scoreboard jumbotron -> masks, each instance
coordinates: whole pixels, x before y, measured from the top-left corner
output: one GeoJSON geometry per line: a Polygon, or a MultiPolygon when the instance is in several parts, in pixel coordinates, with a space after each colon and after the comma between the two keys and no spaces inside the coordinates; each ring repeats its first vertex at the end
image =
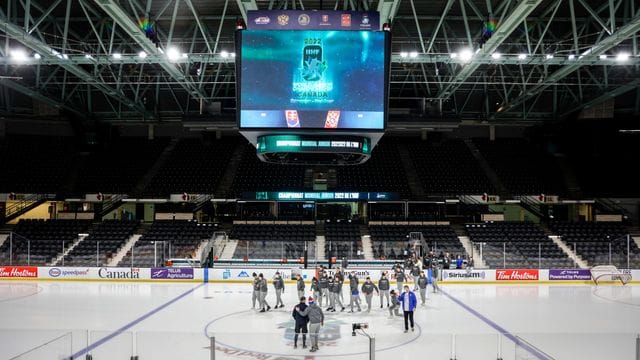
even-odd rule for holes
{"type": "Polygon", "coordinates": [[[384,133],[387,118],[390,32],[379,30],[378,14],[374,12],[350,12],[332,11],[308,12],[291,10],[287,11],[260,11],[249,15],[250,23],[247,30],[238,31],[236,39],[237,122],[241,133],[256,147],[258,155],[262,161],[283,163],[348,165],[362,163],[368,159],[373,148],[384,133]]]}

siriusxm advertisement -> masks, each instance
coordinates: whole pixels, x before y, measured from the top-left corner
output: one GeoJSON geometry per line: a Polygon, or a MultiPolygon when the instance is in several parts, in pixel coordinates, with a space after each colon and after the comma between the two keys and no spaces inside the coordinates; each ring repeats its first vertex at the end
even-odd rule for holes
{"type": "Polygon", "coordinates": [[[239,104],[239,128],[340,129],[385,129],[386,83],[385,32],[359,31],[334,31],[252,30],[242,32],[240,36],[240,57],[238,65],[240,75],[239,104]]]}

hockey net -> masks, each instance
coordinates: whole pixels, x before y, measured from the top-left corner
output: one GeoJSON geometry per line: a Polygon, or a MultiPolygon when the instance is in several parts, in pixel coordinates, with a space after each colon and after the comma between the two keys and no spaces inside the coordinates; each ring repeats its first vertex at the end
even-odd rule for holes
{"type": "Polygon", "coordinates": [[[632,280],[631,274],[618,269],[615,265],[599,265],[591,268],[591,277],[597,286],[598,285],[604,282],[619,281],[624,285],[625,285],[632,280]]]}

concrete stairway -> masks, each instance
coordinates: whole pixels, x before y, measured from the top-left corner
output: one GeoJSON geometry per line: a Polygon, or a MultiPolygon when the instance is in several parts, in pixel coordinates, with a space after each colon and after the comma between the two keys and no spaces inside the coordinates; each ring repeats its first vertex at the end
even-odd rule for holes
{"type": "Polygon", "coordinates": [[[220,180],[217,189],[215,193],[216,197],[223,198],[228,194],[230,190],[237,172],[237,170],[241,162],[245,147],[244,142],[241,141],[236,147],[230,158],[229,162],[226,167],[225,171],[220,180]]]}
{"type": "Polygon", "coordinates": [[[579,268],[589,268],[587,261],[584,260],[578,255],[565,243],[561,240],[559,236],[554,235],[550,235],[549,238],[562,249],[565,254],[578,265],[579,268]]]}
{"type": "Polygon", "coordinates": [[[53,260],[49,266],[63,266],[63,258],[68,254],[89,235],[81,235],[75,243],[67,249],[64,253],[53,260]]]}
{"type": "Polygon", "coordinates": [[[221,259],[232,259],[238,245],[238,240],[229,240],[231,239],[227,240],[219,257],[221,259]]]}
{"type": "Polygon", "coordinates": [[[10,235],[8,234],[0,234],[0,246],[2,246],[5,241],[8,240],[10,235]]]}
{"type": "Polygon", "coordinates": [[[560,170],[563,175],[565,185],[569,192],[569,195],[574,198],[582,198],[582,190],[580,186],[576,175],[571,164],[569,159],[563,154],[556,154],[555,158],[560,170]]]}
{"type": "Polygon", "coordinates": [[[372,244],[371,240],[370,235],[362,235],[361,238],[363,248],[364,258],[366,260],[374,260],[373,244],[372,244]]]}
{"type": "MultiPolygon", "coordinates": [[[[110,259],[107,265],[110,266],[117,266],[121,262],[128,252],[132,249],[135,244],[143,235],[137,234],[133,234],[127,241],[123,247],[119,250],[117,254],[110,259]]],[[[126,263],[122,265],[127,266],[126,263]]],[[[135,252],[134,254],[133,253],[135,259],[135,252]]]]}
{"type": "Polygon", "coordinates": [[[501,181],[496,173],[476,146],[471,139],[465,139],[464,141],[467,146],[472,154],[475,158],[489,180],[495,188],[500,196],[504,197],[508,194],[508,190],[501,181]]]}
{"type": "Polygon", "coordinates": [[[488,268],[484,261],[482,256],[478,248],[474,248],[473,244],[468,236],[458,236],[458,238],[462,244],[466,251],[469,256],[473,256],[474,268],[480,268],[478,269],[488,268]]]}
{"type": "Polygon", "coordinates": [[[411,160],[411,156],[409,151],[405,143],[398,143],[397,146],[398,151],[407,179],[408,184],[414,198],[422,199],[426,196],[425,192],[414,165],[411,160]]]}
{"type": "Polygon", "coordinates": [[[163,151],[156,159],[154,163],[151,167],[146,173],[139,181],[134,188],[132,193],[138,195],[142,194],[145,189],[152,179],[158,172],[166,162],[169,157],[173,152],[176,146],[179,142],[179,139],[172,139],[165,149],[163,151]]]}
{"type": "Polygon", "coordinates": [[[316,247],[316,259],[319,260],[326,260],[326,255],[325,251],[326,245],[326,240],[325,236],[321,235],[322,236],[316,236],[316,243],[315,241],[316,247]]]}

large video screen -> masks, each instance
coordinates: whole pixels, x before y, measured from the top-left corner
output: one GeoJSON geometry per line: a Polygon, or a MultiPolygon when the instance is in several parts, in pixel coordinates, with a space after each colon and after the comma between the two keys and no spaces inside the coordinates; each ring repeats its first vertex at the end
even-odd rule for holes
{"type": "Polygon", "coordinates": [[[239,57],[237,66],[240,86],[238,91],[239,123],[240,128],[339,129],[385,129],[386,96],[388,63],[385,39],[387,32],[355,31],[297,31],[275,30],[249,30],[239,33],[239,57]]]}

